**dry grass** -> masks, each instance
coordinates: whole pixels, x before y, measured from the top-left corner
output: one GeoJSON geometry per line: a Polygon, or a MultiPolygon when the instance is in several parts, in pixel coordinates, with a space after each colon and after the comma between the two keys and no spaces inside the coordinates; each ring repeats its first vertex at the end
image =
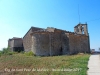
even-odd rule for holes
{"type": "Polygon", "coordinates": [[[80,55],[62,56],[45,57],[33,56],[26,56],[23,54],[16,54],[12,55],[5,55],[0,57],[0,75],[2,74],[3,75],[86,75],[87,67],[88,62],[89,58],[90,55],[86,54],[80,55]],[[32,71],[32,70],[36,70],[37,71],[32,71]],[[54,71],[52,70],[56,70],[56,71],[54,71]],[[60,71],[57,71],[58,70],[60,70],[60,71]],[[63,71],[61,71],[61,70],[63,70],[63,71]],[[64,70],[66,70],[65,72],[64,70]],[[43,71],[40,71],[41,70],[43,71]],[[44,71],[45,70],[47,71],[44,71]]]}

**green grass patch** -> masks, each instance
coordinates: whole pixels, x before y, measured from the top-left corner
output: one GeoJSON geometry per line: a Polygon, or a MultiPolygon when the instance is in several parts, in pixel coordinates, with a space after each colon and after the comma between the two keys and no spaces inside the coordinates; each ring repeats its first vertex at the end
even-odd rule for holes
{"type": "Polygon", "coordinates": [[[62,56],[57,56],[47,57],[31,56],[26,56],[25,54],[17,53],[19,54],[8,55],[4,56],[6,55],[1,56],[0,59],[0,72],[3,72],[0,74],[4,74],[6,75],[7,72],[7,75],[86,75],[87,70],[87,66],[89,58],[90,55],[86,54],[80,55],[62,56]]]}
{"type": "Polygon", "coordinates": [[[31,51],[27,52],[25,52],[23,53],[27,56],[35,56],[35,54],[31,51]]]}

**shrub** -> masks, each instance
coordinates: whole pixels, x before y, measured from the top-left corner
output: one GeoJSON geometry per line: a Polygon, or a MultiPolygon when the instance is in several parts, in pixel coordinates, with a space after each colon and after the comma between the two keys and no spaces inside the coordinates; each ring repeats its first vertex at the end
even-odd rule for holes
{"type": "Polygon", "coordinates": [[[18,54],[18,52],[13,52],[13,54],[18,54]]]}
{"type": "Polygon", "coordinates": [[[27,56],[35,56],[35,54],[31,51],[23,53],[27,56]]]}
{"type": "Polygon", "coordinates": [[[13,55],[13,52],[8,52],[7,55],[13,55]]]}
{"type": "Polygon", "coordinates": [[[19,53],[23,54],[26,52],[22,51],[19,53]]]}
{"type": "Polygon", "coordinates": [[[2,53],[0,50],[0,58],[2,53]]]}
{"type": "Polygon", "coordinates": [[[6,55],[10,55],[14,54],[9,48],[8,46],[7,48],[3,48],[3,51],[2,49],[1,54],[6,55]]]}

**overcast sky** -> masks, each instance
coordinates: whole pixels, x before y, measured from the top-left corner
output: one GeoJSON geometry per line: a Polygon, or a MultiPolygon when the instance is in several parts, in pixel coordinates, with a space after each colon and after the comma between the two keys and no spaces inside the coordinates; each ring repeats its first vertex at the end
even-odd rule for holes
{"type": "Polygon", "coordinates": [[[29,29],[32,26],[44,28],[49,27],[53,27],[69,31],[74,31],[74,26],[78,24],[79,22],[78,7],[79,5],[80,22],[82,23],[86,23],[87,21],[88,26],[88,30],[90,37],[90,44],[91,48],[98,50],[98,49],[100,46],[100,0],[0,0],[0,49],[7,47],[8,41],[9,38],[16,37],[23,37],[25,34],[29,29]]]}

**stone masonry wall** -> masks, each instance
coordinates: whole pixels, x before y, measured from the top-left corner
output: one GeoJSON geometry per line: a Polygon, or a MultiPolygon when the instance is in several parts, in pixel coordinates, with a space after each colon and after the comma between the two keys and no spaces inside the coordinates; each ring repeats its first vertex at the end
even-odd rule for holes
{"type": "Polygon", "coordinates": [[[8,46],[10,47],[14,47],[14,40],[8,40],[8,46]]]}
{"type": "Polygon", "coordinates": [[[84,34],[82,34],[74,33],[58,29],[55,28],[51,29],[53,28],[48,28],[44,30],[45,29],[40,28],[32,27],[26,34],[23,38],[23,42],[24,48],[25,51],[29,51],[32,50],[36,55],[43,56],[47,56],[60,55],[71,54],[75,54],[81,52],[90,52],[89,37],[88,35],[84,34]]]}
{"type": "Polygon", "coordinates": [[[69,50],[70,52],[69,47],[69,38],[68,34],[64,33],[62,35],[62,45],[63,51],[63,55],[68,54],[69,54],[69,50]]]}
{"type": "Polygon", "coordinates": [[[45,56],[59,55],[62,55],[63,54],[63,50],[61,42],[61,33],[56,33],[58,32],[54,33],[50,32],[45,33],[47,32],[43,33],[36,33],[32,35],[32,50],[36,55],[45,56]]]}
{"type": "Polygon", "coordinates": [[[67,35],[63,34],[65,33],[62,34],[62,32],[58,31],[54,32],[42,32],[44,33],[38,32],[40,33],[36,32],[38,33],[33,33],[32,36],[32,49],[33,53],[37,54],[35,55],[44,56],[50,56],[59,55],[68,54],[69,50],[69,41],[67,35]]]}
{"type": "Polygon", "coordinates": [[[70,54],[76,54],[74,53],[85,52],[83,53],[88,52],[89,52],[89,43],[88,39],[89,41],[88,36],[84,35],[81,35],[69,34],[69,44],[70,50],[70,54]]]}
{"type": "Polygon", "coordinates": [[[62,55],[63,54],[63,50],[61,40],[62,42],[61,37],[61,33],[55,32],[54,33],[50,33],[50,37],[51,41],[50,39],[51,45],[51,55],[62,55]]]}
{"type": "Polygon", "coordinates": [[[14,47],[23,47],[23,40],[21,39],[15,39],[14,42],[14,47]]]}
{"type": "Polygon", "coordinates": [[[32,29],[30,29],[23,39],[23,43],[24,49],[26,52],[31,50],[31,47],[32,42],[31,38],[32,40],[30,33],[32,33],[32,29]]]}
{"type": "Polygon", "coordinates": [[[8,40],[8,47],[9,47],[12,52],[13,50],[14,44],[14,40],[10,40],[12,39],[8,40]]]}
{"type": "Polygon", "coordinates": [[[31,48],[32,44],[32,38],[31,33],[35,31],[42,30],[44,30],[42,28],[32,27],[31,27],[28,32],[27,32],[23,38],[23,42],[24,50],[27,51],[31,51],[32,47],[31,48]]]}
{"type": "Polygon", "coordinates": [[[34,54],[41,56],[49,56],[50,54],[50,49],[49,38],[49,34],[47,33],[34,33],[32,36],[32,50],[34,54]]]}

